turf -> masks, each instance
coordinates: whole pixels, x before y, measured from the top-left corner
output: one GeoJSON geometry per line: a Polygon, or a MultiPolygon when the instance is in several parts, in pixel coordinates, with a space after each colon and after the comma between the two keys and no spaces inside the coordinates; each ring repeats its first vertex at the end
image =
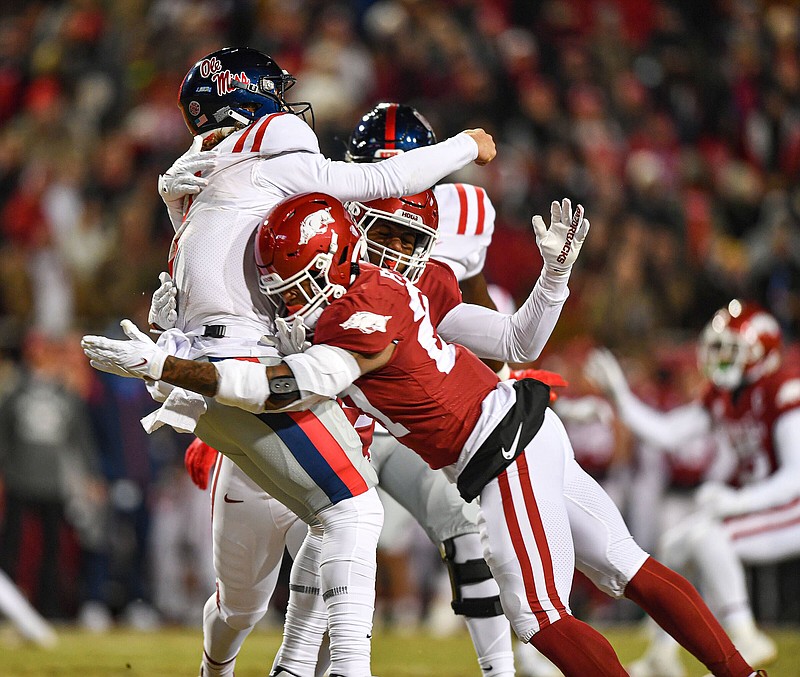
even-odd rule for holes
{"type": "MultiPolygon", "coordinates": [[[[120,630],[101,635],[92,635],[79,630],[64,628],[59,630],[59,643],[55,649],[45,650],[19,643],[8,629],[0,633],[0,677],[41,677],[50,676],[71,677],[197,677],[201,642],[200,630],[190,629],[168,629],[149,634],[120,630]]],[[[373,673],[379,677],[478,677],[479,673],[467,633],[441,639],[422,634],[400,635],[377,631],[373,640],[373,673]]],[[[278,632],[257,630],[247,641],[237,663],[236,677],[265,677],[280,639],[278,632]]],[[[770,677],[800,677],[800,630],[780,629],[769,633],[779,644],[780,658],[769,670],[770,677]]],[[[605,630],[624,663],[637,657],[644,647],[645,640],[638,628],[605,630]]],[[[685,659],[689,677],[702,676],[707,671],[687,655],[685,659]]]]}

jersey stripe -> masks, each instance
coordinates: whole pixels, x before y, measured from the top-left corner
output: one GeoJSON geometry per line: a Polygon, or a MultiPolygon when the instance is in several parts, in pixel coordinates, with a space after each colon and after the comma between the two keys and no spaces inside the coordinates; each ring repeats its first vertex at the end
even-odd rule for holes
{"type": "Polygon", "coordinates": [[[396,135],[396,118],[397,104],[391,104],[387,109],[386,113],[385,134],[385,149],[395,149],[396,147],[395,141],[396,135]]]}
{"type": "Polygon", "coordinates": [[[485,192],[481,187],[476,187],[477,207],[477,221],[475,234],[479,235],[483,234],[485,218],[485,205],[484,201],[485,197],[485,192]]]}
{"type": "Polygon", "coordinates": [[[280,113],[274,113],[267,116],[259,124],[258,130],[254,138],[251,150],[253,152],[259,152],[261,148],[261,145],[266,129],[272,120],[278,116],[284,115],[287,113],[278,112],[280,113]]]}
{"type": "Polygon", "coordinates": [[[233,148],[231,152],[235,153],[242,152],[246,140],[248,136],[256,125],[250,124],[244,131],[239,138],[233,148]]]}
{"type": "Polygon", "coordinates": [[[257,416],[280,437],[298,463],[323,491],[333,503],[352,497],[359,488],[366,490],[366,485],[361,477],[353,467],[342,448],[318,420],[315,426],[312,420],[317,418],[310,412],[299,412],[290,414],[262,414],[257,416]]]}
{"type": "Polygon", "coordinates": [[[465,234],[466,230],[466,226],[468,209],[466,190],[462,184],[454,184],[458,195],[460,207],[459,216],[459,220],[457,230],[457,234],[465,234]]]}

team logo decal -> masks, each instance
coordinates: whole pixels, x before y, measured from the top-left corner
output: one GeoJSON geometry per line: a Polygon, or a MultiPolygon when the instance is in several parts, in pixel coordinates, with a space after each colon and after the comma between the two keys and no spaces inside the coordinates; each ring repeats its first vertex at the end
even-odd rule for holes
{"type": "Polygon", "coordinates": [[[312,213],[305,217],[300,224],[300,235],[299,244],[303,245],[308,243],[312,237],[327,232],[327,225],[333,223],[334,219],[330,213],[330,208],[325,208],[312,213]]]}
{"type": "Polygon", "coordinates": [[[196,101],[191,101],[189,104],[189,112],[193,117],[197,117],[200,113],[201,109],[200,104],[196,101]]]}
{"type": "Polygon", "coordinates": [[[357,311],[350,316],[346,321],[340,324],[341,328],[346,330],[351,329],[355,329],[365,334],[370,334],[376,332],[381,332],[385,333],[388,320],[393,316],[385,316],[365,311],[357,311]]]}
{"type": "Polygon", "coordinates": [[[200,64],[200,73],[201,77],[211,79],[216,86],[218,95],[223,95],[231,92],[235,89],[232,83],[235,80],[246,85],[251,85],[250,81],[244,71],[237,75],[227,69],[223,71],[221,61],[216,57],[209,59],[204,59],[200,64]]]}

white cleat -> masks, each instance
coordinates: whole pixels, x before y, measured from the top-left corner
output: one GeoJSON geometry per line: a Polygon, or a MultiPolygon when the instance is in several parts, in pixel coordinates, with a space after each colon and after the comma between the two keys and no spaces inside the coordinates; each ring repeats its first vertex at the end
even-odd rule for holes
{"type": "Polygon", "coordinates": [[[562,677],[562,673],[543,655],[533,646],[527,643],[517,643],[514,651],[515,665],[518,677],[562,677]]]}
{"type": "Polygon", "coordinates": [[[639,659],[625,667],[631,677],[685,677],[686,673],[679,656],[670,646],[670,651],[659,651],[652,647],[639,659]]]}
{"type": "Polygon", "coordinates": [[[759,630],[743,633],[739,633],[731,636],[734,644],[741,654],[745,661],[755,668],[766,666],[776,660],[777,656],[777,646],[771,638],[759,630]]]}

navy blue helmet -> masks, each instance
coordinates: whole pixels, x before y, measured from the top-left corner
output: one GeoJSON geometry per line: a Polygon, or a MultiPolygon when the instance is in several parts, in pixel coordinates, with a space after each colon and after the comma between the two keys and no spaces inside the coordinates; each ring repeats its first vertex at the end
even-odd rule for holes
{"type": "Polygon", "coordinates": [[[428,121],[411,106],[394,103],[380,103],[362,117],[350,137],[346,154],[346,160],[352,162],[374,162],[422,146],[428,146],[436,143],[436,137],[428,121]]]}
{"type": "Polygon", "coordinates": [[[204,57],[189,70],[180,87],[179,102],[186,124],[195,136],[222,127],[243,127],[266,115],[277,112],[288,112],[304,116],[312,110],[309,103],[290,104],[285,101],[285,93],[295,82],[295,78],[282,68],[268,55],[251,48],[223,48],[204,57]]]}

